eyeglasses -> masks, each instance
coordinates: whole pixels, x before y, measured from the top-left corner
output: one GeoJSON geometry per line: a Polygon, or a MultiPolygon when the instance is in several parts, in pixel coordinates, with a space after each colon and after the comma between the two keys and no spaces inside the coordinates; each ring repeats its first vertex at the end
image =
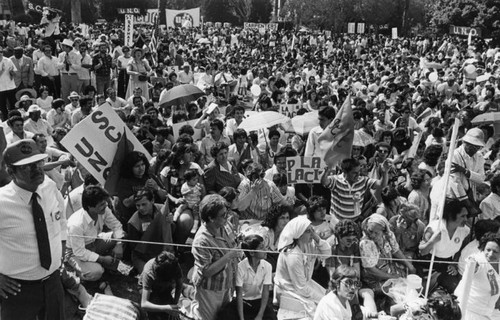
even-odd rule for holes
{"type": "Polygon", "coordinates": [[[79,99],[77,98],[73,98],[71,99],[69,100],[73,102],[79,101],[79,99]]]}
{"type": "Polygon", "coordinates": [[[379,154],[380,153],[386,154],[390,152],[389,151],[384,149],[385,150],[378,150],[379,154]]]}
{"type": "Polygon", "coordinates": [[[347,279],[342,281],[341,281],[346,287],[355,288],[360,288],[361,286],[361,282],[359,280],[347,279]]]}

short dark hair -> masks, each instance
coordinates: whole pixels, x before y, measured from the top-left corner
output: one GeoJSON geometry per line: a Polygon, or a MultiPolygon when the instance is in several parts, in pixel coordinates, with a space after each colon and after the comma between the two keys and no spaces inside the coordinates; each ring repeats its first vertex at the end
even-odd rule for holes
{"type": "Polygon", "coordinates": [[[500,191],[500,173],[497,173],[491,178],[490,183],[490,184],[492,192],[497,193],[500,191]]]}
{"type": "Polygon", "coordinates": [[[23,123],[24,123],[24,121],[22,117],[20,116],[14,116],[10,117],[7,121],[7,123],[11,128],[14,124],[14,123],[19,121],[23,123]]]}
{"type": "Polygon", "coordinates": [[[479,248],[482,252],[488,242],[494,242],[498,244],[500,247],[500,238],[497,234],[492,232],[487,232],[479,241],[479,248]]]}
{"type": "Polygon", "coordinates": [[[223,187],[218,193],[220,195],[229,203],[232,203],[237,197],[237,193],[236,189],[232,187],[226,186],[227,187],[223,187]]]}
{"type": "Polygon", "coordinates": [[[497,233],[500,227],[500,225],[496,220],[486,219],[481,219],[476,222],[473,227],[475,239],[480,240],[486,233],[490,232],[497,233]]]}
{"type": "Polygon", "coordinates": [[[84,187],[92,185],[98,185],[99,183],[95,177],[91,174],[90,173],[86,173],[83,178],[84,182],[84,187]]]}
{"type": "Polygon", "coordinates": [[[218,119],[215,119],[211,121],[210,126],[210,127],[214,127],[214,126],[218,128],[220,132],[221,131],[222,132],[224,128],[224,122],[223,124],[222,120],[218,119]]]}
{"type": "Polygon", "coordinates": [[[107,200],[109,198],[109,194],[108,193],[105,189],[100,186],[94,185],[90,185],[86,187],[85,187],[82,194],[82,206],[87,212],[89,208],[93,208],[103,201],[107,200]]]}
{"type": "Polygon", "coordinates": [[[134,202],[140,201],[142,198],[146,197],[146,199],[150,201],[154,201],[154,195],[152,190],[144,188],[140,188],[142,189],[137,190],[134,195],[134,202]]]}
{"type": "Polygon", "coordinates": [[[215,158],[220,151],[225,149],[228,150],[229,148],[228,144],[225,143],[225,142],[219,141],[221,142],[217,142],[213,147],[212,145],[210,152],[212,157],[215,158]]]}
{"type": "Polygon", "coordinates": [[[200,215],[201,220],[205,222],[210,222],[211,219],[215,219],[220,211],[226,208],[226,201],[221,195],[215,194],[209,194],[202,199],[199,205],[199,209],[200,215]]]}
{"type": "Polygon", "coordinates": [[[457,219],[458,214],[461,213],[462,209],[466,207],[465,206],[463,202],[458,199],[452,198],[447,198],[444,205],[443,210],[443,219],[447,221],[456,221],[457,219]]]}
{"type": "Polygon", "coordinates": [[[268,137],[270,139],[275,136],[278,136],[279,139],[281,136],[281,135],[278,130],[274,129],[270,129],[272,130],[269,130],[268,137]]]}
{"type": "Polygon", "coordinates": [[[319,196],[316,195],[312,196],[308,199],[308,216],[311,221],[313,219],[313,215],[318,209],[323,208],[328,208],[329,203],[328,202],[323,196],[319,196]]]}
{"type": "Polygon", "coordinates": [[[185,171],[184,176],[185,181],[188,181],[194,178],[199,176],[198,171],[195,169],[189,169],[185,171]]]}
{"type": "Polygon", "coordinates": [[[346,173],[349,172],[355,168],[360,166],[360,164],[358,160],[353,158],[348,158],[343,160],[342,159],[341,166],[342,172],[346,173]]]}
{"type": "Polygon", "coordinates": [[[411,179],[411,185],[414,190],[416,190],[420,189],[421,186],[424,181],[425,177],[425,175],[430,175],[428,176],[432,177],[432,175],[429,171],[421,169],[419,169],[412,174],[411,179]]]}
{"type": "Polygon", "coordinates": [[[383,188],[381,194],[382,203],[386,206],[387,206],[391,203],[390,202],[398,198],[399,194],[397,190],[392,186],[387,186],[383,188]]]}
{"type": "Polygon", "coordinates": [[[156,278],[163,280],[175,280],[183,278],[182,270],[176,257],[173,253],[167,251],[163,251],[156,257],[154,261],[154,265],[153,269],[156,276],[156,278]]]}
{"type": "Polygon", "coordinates": [[[320,108],[317,115],[322,116],[330,120],[332,120],[335,118],[336,114],[335,110],[333,107],[327,106],[328,107],[320,108]]]}
{"type": "Polygon", "coordinates": [[[184,125],[179,129],[179,136],[183,134],[187,134],[191,136],[193,136],[195,132],[192,126],[188,124],[184,125]]]}
{"type": "Polygon", "coordinates": [[[237,128],[234,132],[233,135],[233,139],[234,141],[239,138],[242,137],[246,139],[247,139],[248,136],[246,131],[245,130],[241,128],[237,128]]]}
{"type": "Polygon", "coordinates": [[[290,208],[286,206],[278,204],[272,206],[269,211],[261,225],[270,229],[274,229],[276,226],[278,221],[281,216],[287,213],[290,214],[290,208]]]}
{"type": "Polygon", "coordinates": [[[247,258],[250,259],[251,257],[251,252],[247,251],[249,250],[256,250],[264,240],[260,235],[255,234],[251,234],[246,236],[243,240],[241,244],[241,249],[245,251],[244,252],[247,258]]]}
{"type": "Polygon", "coordinates": [[[140,123],[143,123],[147,121],[151,123],[152,119],[150,115],[148,114],[145,114],[141,115],[140,119],[140,123]]]}
{"type": "Polygon", "coordinates": [[[287,174],[282,172],[281,173],[277,173],[273,175],[273,180],[274,184],[278,187],[285,186],[288,184],[287,178],[287,174]]]}

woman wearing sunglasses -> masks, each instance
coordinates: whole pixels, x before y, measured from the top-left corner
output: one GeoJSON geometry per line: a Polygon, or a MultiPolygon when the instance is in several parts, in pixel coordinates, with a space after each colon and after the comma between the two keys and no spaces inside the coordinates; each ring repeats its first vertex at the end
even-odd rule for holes
{"type": "MultiPolygon", "coordinates": [[[[358,272],[355,268],[346,265],[342,265],[336,269],[332,277],[332,291],[322,298],[318,305],[314,316],[314,320],[352,320],[352,310],[349,302],[355,298],[361,285],[358,272]]],[[[362,306],[364,317],[377,317],[376,313],[372,314],[364,311],[362,306]]]]}

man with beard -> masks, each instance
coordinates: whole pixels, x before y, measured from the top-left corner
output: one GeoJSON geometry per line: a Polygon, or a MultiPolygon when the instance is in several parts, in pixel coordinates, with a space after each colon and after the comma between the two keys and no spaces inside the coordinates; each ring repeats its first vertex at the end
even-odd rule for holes
{"type": "Polygon", "coordinates": [[[64,204],[62,196],[53,181],[45,178],[43,167],[47,155],[40,153],[34,141],[30,139],[23,139],[8,146],[3,155],[7,170],[13,181],[0,189],[0,219],[4,222],[0,228],[0,296],[2,300],[1,318],[5,320],[33,319],[37,318],[60,320],[64,319],[64,295],[59,270],[62,258],[62,251],[65,246],[66,236],[66,219],[63,213],[64,204]]]}
{"type": "Polygon", "coordinates": [[[111,69],[115,68],[115,64],[111,56],[107,53],[108,49],[107,43],[101,43],[99,46],[99,53],[94,56],[92,62],[93,68],[95,73],[96,79],[97,94],[103,94],[106,92],[107,88],[111,87],[111,79],[110,77],[111,73],[111,69]]]}

